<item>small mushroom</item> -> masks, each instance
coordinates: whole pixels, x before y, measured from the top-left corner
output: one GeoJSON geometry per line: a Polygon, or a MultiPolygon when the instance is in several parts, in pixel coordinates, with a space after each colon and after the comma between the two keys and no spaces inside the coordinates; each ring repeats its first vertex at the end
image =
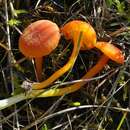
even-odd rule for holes
{"type": "Polygon", "coordinates": [[[50,54],[57,46],[59,42],[60,36],[60,32],[58,26],[54,23],[48,20],[41,20],[34,22],[29,25],[23,32],[19,39],[19,48],[20,50],[23,54],[24,55],[29,58],[33,58],[35,59],[36,73],[38,80],[41,81],[42,79],[42,67],[43,57],[50,54]]]}

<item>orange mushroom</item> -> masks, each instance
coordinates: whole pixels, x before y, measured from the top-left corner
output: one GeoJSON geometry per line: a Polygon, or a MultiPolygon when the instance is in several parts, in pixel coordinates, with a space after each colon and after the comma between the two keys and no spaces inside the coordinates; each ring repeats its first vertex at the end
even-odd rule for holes
{"type": "Polygon", "coordinates": [[[42,79],[42,68],[43,56],[45,56],[49,54],[57,47],[60,37],[60,32],[58,26],[54,23],[48,20],[40,20],[35,22],[34,22],[27,27],[24,31],[22,35],[20,36],[19,41],[19,48],[22,53],[27,57],[31,58],[35,58],[36,74],[38,78],[39,81],[43,80],[42,79]]]}
{"type": "Polygon", "coordinates": [[[72,39],[73,41],[73,46],[74,44],[73,50],[68,62],[60,69],[58,70],[53,74],[46,80],[40,83],[34,83],[32,87],[32,89],[41,89],[46,87],[56,80],[58,78],[61,76],[70,69],[73,65],[77,57],[80,47],[80,45],[82,49],[82,45],[85,39],[88,44],[86,45],[87,47],[87,49],[93,48],[93,44],[97,43],[96,42],[96,33],[91,25],[85,22],[81,22],[77,20],[76,19],[73,23],[73,21],[66,24],[61,28],[61,31],[66,38],[68,39],[72,39]]]}
{"type": "MultiPolygon", "coordinates": [[[[86,27],[81,27],[84,26],[89,26],[89,24],[84,24],[86,23],[81,21],[81,24],[83,26],[80,26],[80,21],[76,21],[69,22],[71,23],[69,26],[69,23],[65,25],[62,29],[63,32],[67,39],[72,39],[74,43],[74,48],[71,56],[68,63],[62,68],[54,73],[50,78],[46,80],[41,83],[37,84],[31,84],[33,88],[39,89],[40,88],[45,87],[51,83],[58,77],[62,74],[67,71],[73,62],[77,55],[78,49],[78,43],[80,43],[80,46],[82,50],[86,49],[90,49],[95,47],[101,50],[105,55],[102,56],[96,65],[89,70],[82,78],[83,79],[91,78],[94,76],[103,69],[104,66],[106,65],[109,58],[117,62],[118,63],[123,64],[124,62],[124,57],[121,51],[109,42],[96,42],[96,36],[95,34],[91,32],[91,28],[93,32],[93,30],[90,25],[90,27],[86,32],[84,29],[86,27]],[[86,33],[89,32],[93,34],[94,34],[94,40],[92,36],[86,33]],[[82,37],[80,37],[80,35],[82,32],[82,37]],[[74,27],[72,23],[74,22],[74,27]],[[79,23],[79,24],[75,24],[75,23],[79,23]],[[86,35],[84,34],[85,32],[87,35],[86,35]],[[90,42],[88,41],[93,40],[90,42]],[[78,31],[79,28],[79,33],[78,31]],[[63,69],[63,73],[62,71],[63,69]],[[51,80],[52,78],[52,82],[51,80]]],[[[87,83],[85,82],[79,82],[81,83],[76,83],[72,85],[62,88],[52,88],[48,90],[44,89],[40,90],[33,90],[28,94],[30,95],[25,95],[24,93],[17,95],[8,99],[5,99],[0,101],[1,103],[0,110],[1,110],[14,104],[20,101],[24,100],[28,98],[32,98],[36,96],[40,97],[44,97],[61,96],[65,94],[68,94],[78,90],[79,89],[84,85],[87,83]]]]}

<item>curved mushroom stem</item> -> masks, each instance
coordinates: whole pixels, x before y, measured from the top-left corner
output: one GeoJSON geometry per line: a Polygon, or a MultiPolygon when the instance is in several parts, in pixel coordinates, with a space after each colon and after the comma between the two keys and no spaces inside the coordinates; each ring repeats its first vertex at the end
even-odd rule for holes
{"type": "Polygon", "coordinates": [[[118,63],[123,64],[124,62],[124,56],[122,54],[121,50],[119,49],[109,42],[107,42],[99,41],[95,43],[94,46],[100,50],[107,56],[114,61],[118,63]]]}
{"type": "Polygon", "coordinates": [[[44,88],[48,86],[57,79],[65,73],[72,67],[73,67],[74,64],[79,52],[80,46],[80,41],[82,36],[82,32],[79,36],[78,38],[78,36],[73,39],[74,45],[74,47],[71,55],[69,61],[65,64],[67,65],[65,65],[60,69],[58,70],[47,79],[44,81],[40,83],[37,83],[33,84],[32,89],[40,89],[44,88]]]}
{"type": "Polygon", "coordinates": [[[36,73],[36,77],[38,81],[42,81],[42,67],[43,61],[43,57],[39,57],[35,58],[34,62],[35,60],[36,73]]]}

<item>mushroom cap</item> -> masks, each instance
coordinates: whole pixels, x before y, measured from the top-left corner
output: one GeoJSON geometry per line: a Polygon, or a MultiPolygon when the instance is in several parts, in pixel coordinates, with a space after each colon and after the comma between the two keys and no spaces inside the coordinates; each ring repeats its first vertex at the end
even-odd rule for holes
{"type": "Polygon", "coordinates": [[[92,26],[88,23],[84,22],[80,20],[75,20],[71,21],[64,25],[61,29],[61,31],[66,38],[66,39],[71,40],[75,41],[74,40],[75,37],[79,37],[80,35],[81,32],[82,34],[81,39],[80,43],[81,41],[81,50],[84,50],[93,48],[95,43],[96,43],[97,38],[96,37],[96,33],[92,26]]]}
{"type": "Polygon", "coordinates": [[[123,55],[121,50],[112,44],[108,42],[100,41],[99,41],[94,45],[99,49],[108,57],[112,60],[120,64],[123,64],[124,62],[124,55],[123,55]]]}
{"type": "Polygon", "coordinates": [[[34,57],[41,57],[47,55],[53,51],[57,46],[59,42],[60,36],[60,32],[58,26],[54,23],[48,20],[41,20],[34,22],[29,25],[23,32],[19,39],[19,48],[22,53],[27,57],[33,58],[34,57]]]}

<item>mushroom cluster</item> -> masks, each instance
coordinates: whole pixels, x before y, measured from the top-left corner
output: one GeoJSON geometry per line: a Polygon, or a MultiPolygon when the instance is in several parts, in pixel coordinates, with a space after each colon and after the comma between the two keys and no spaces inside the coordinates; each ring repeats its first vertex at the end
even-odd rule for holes
{"type": "MultiPolygon", "coordinates": [[[[92,26],[90,24],[80,20],[74,20],[67,23],[59,29],[57,25],[54,23],[48,20],[41,20],[36,22],[35,22],[28,26],[24,31],[20,38],[19,43],[19,47],[21,51],[24,55],[28,57],[35,58],[36,69],[38,78],[41,82],[37,82],[32,84],[32,89],[35,91],[47,87],[53,83],[56,80],[70,69],[74,64],[79,52],[79,50],[88,50],[94,48],[96,48],[100,50],[103,54],[102,56],[96,65],[89,70],[82,78],[82,79],[91,78],[101,71],[108,61],[110,59],[120,64],[124,64],[124,57],[120,49],[119,49],[109,42],[99,41],[97,41],[96,33],[92,26]],[[54,73],[47,79],[43,81],[41,81],[42,77],[41,73],[42,69],[42,57],[49,54],[52,50],[56,48],[59,42],[60,36],[62,34],[67,40],[72,40],[73,46],[74,46],[72,52],[72,53],[67,63],[61,68],[54,73]]],[[[58,96],[76,91],[77,90],[87,82],[79,82],[81,83],[76,83],[72,85],[62,88],[57,88],[56,91],[52,89],[54,91],[52,95],[50,96],[58,96]]]]}

